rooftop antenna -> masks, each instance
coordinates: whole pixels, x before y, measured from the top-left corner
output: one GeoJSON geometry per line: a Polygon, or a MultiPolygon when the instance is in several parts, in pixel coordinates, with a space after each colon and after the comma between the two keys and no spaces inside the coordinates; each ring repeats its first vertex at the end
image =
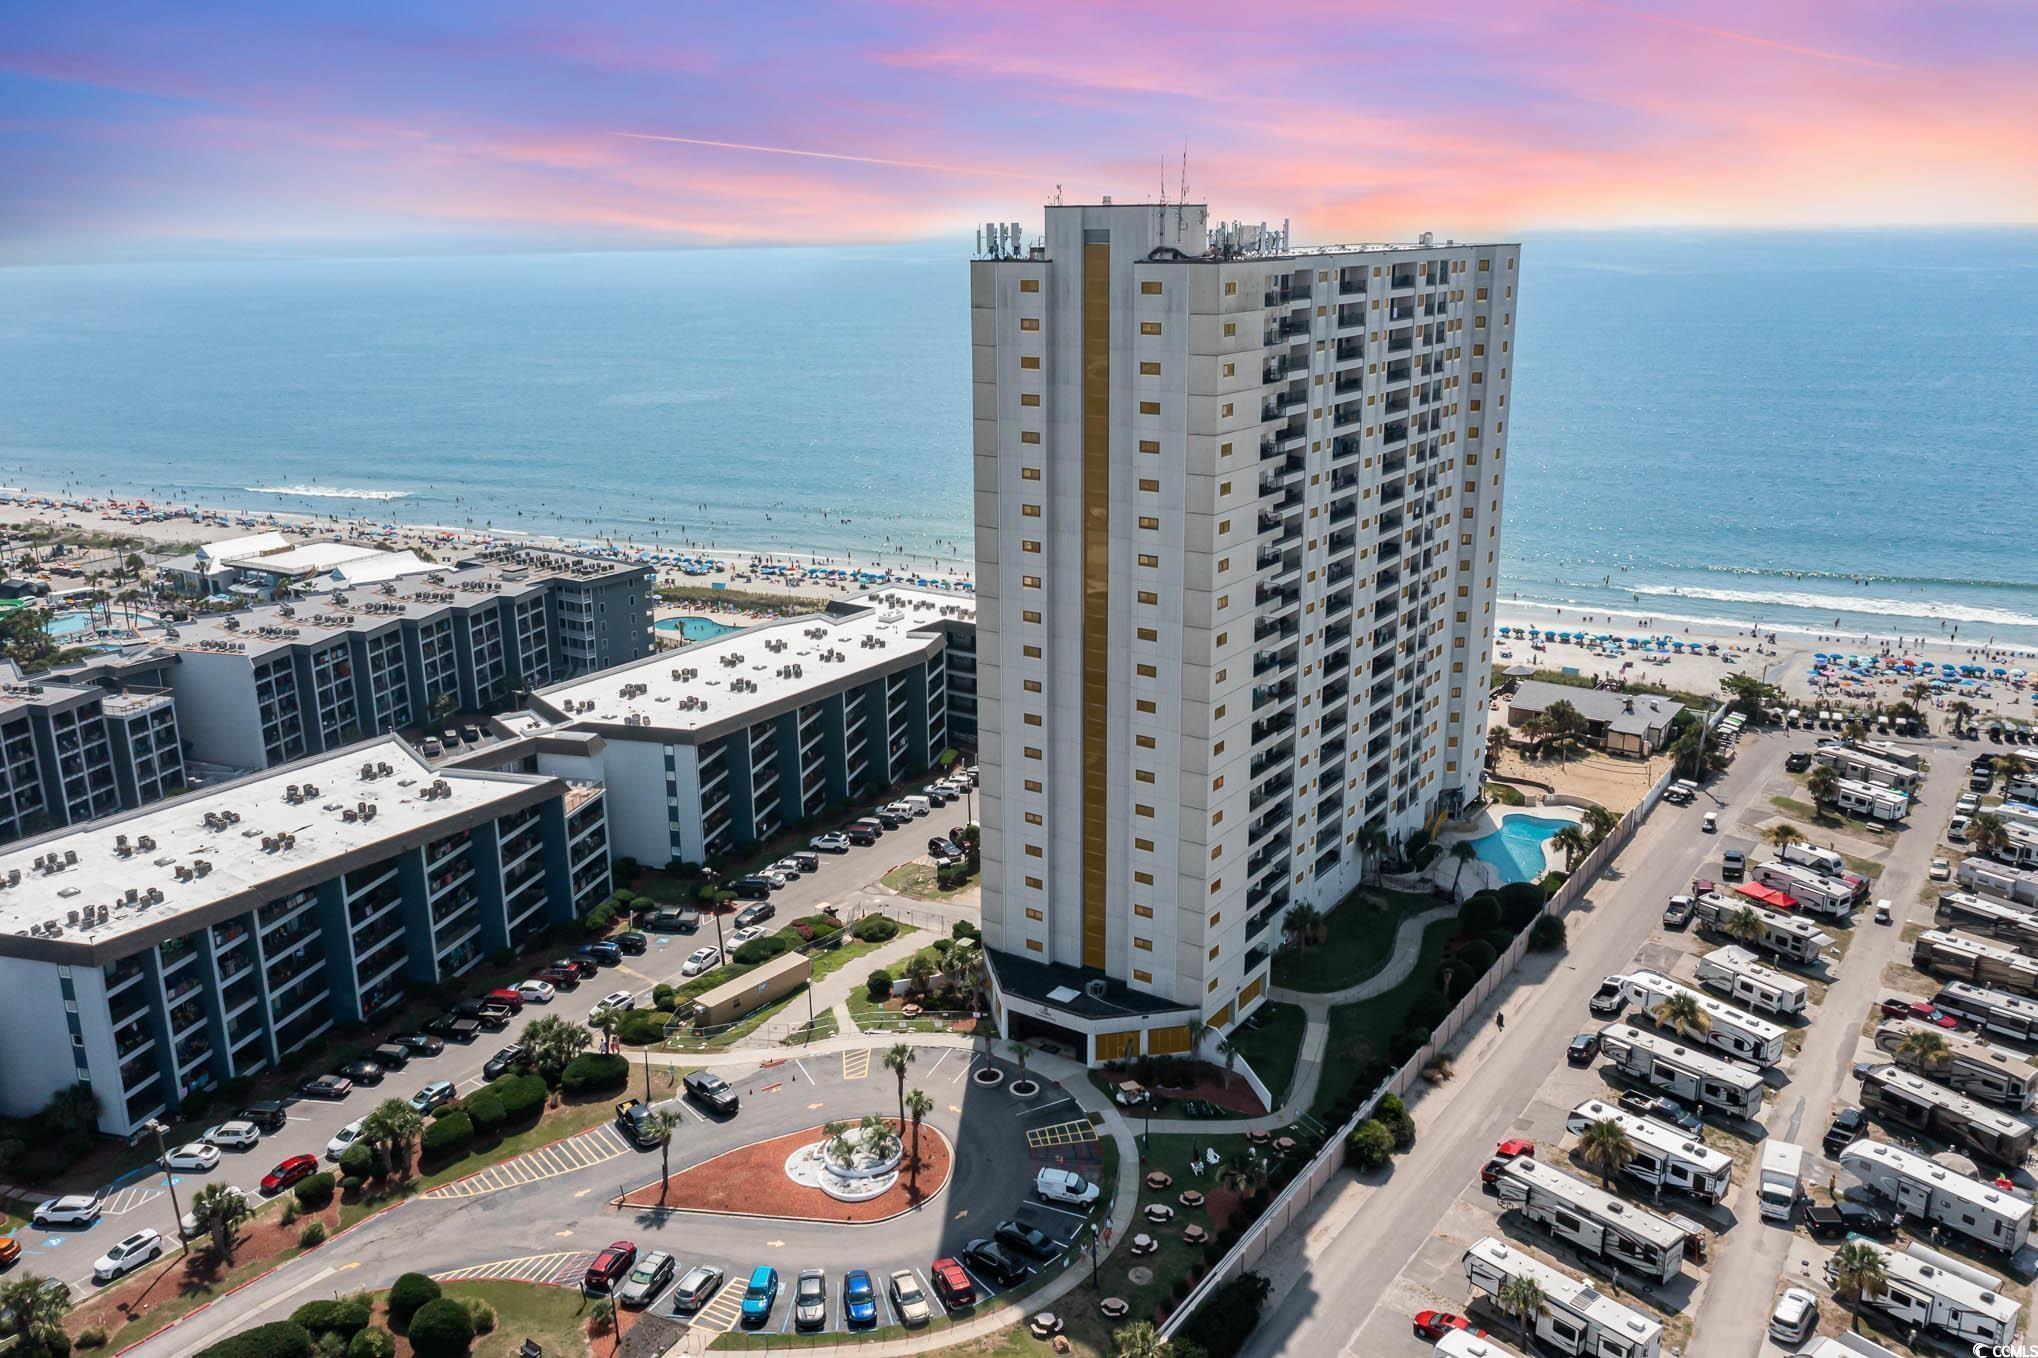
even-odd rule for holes
{"type": "Polygon", "coordinates": [[[1185,138],[1180,169],[1180,183],[1177,201],[1177,217],[1176,228],[1178,242],[1183,228],[1183,217],[1187,196],[1187,166],[1188,152],[1187,143],[1185,138]]]}

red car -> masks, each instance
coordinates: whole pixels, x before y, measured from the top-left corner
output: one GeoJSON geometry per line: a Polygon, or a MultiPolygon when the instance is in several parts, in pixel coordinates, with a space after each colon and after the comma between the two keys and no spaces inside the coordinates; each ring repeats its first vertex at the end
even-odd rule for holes
{"type": "Polygon", "coordinates": [[[534,973],[536,979],[545,981],[560,989],[575,989],[580,981],[580,974],[576,968],[562,963],[558,963],[541,968],[534,973]]]}
{"type": "Polygon", "coordinates": [[[1474,1329],[1469,1321],[1463,1317],[1452,1313],[1434,1310],[1423,1310],[1413,1317],[1413,1329],[1415,1336],[1428,1340],[1438,1340],[1449,1330],[1470,1330],[1476,1337],[1486,1337],[1483,1330],[1474,1329]]]}
{"type": "Polygon", "coordinates": [[[300,1154],[284,1160],[261,1179],[260,1188],[264,1194],[278,1193],[317,1172],[319,1161],[314,1155],[300,1154]]]}
{"type": "Polygon", "coordinates": [[[1907,1000],[1897,997],[1887,997],[1880,1002],[1880,1012],[1886,1017],[1908,1019],[1934,1025],[1946,1029],[1957,1029],[1960,1025],[1958,1019],[1939,1010],[1928,1002],[1907,1000]]]}
{"type": "Polygon", "coordinates": [[[514,989],[503,988],[490,991],[483,998],[484,1004],[499,1004],[507,1006],[512,1014],[520,1013],[525,1003],[523,996],[514,989]]]}
{"type": "Polygon", "coordinates": [[[598,1253],[587,1269],[582,1282],[583,1290],[608,1291],[629,1272],[637,1256],[637,1248],[634,1242],[620,1239],[598,1253]]]}
{"type": "Polygon", "coordinates": [[[934,1261],[930,1271],[931,1283],[946,1307],[953,1310],[973,1305],[976,1300],[973,1283],[959,1262],[954,1257],[944,1257],[934,1261]]]}

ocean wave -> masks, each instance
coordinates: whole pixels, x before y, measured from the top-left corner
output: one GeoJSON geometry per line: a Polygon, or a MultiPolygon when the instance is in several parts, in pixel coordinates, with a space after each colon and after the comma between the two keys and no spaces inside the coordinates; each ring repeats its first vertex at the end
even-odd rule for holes
{"type": "Polygon", "coordinates": [[[1849,613],[2002,626],[2038,627],[2038,616],[2004,609],[1934,601],[1789,591],[1739,590],[1624,583],[1622,587],[1631,594],[1794,609],[1836,616],[1849,613]]]}
{"type": "Polygon", "coordinates": [[[343,499],[384,502],[408,498],[411,492],[312,485],[289,486],[252,486],[243,488],[245,492],[276,495],[289,495],[310,498],[343,499]]]}
{"type": "Polygon", "coordinates": [[[1697,568],[1708,573],[1785,580],[1843,580],[1865,584],[1902,584],[1965,588],[2004,589],[2038,591],[2038,582],[1990,579],[1830,571],[1813,569],[1797,570],[1741,565],[1706,565],[1697,568]]]}

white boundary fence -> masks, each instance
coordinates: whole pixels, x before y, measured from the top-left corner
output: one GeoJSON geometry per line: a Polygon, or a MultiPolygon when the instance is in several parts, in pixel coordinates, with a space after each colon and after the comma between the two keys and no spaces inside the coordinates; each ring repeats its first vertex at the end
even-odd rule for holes
{"type": "MultiPolygon", "coordinates": [[[[1259,1262],[1345,1165],[1347,1139],[1358,1124],[1371,1116],[1381,1099],[1389,1093],[1405,1095],[1417,1085],[1421,1071],[1438,1057],[1463,1030],[1471,1018],[1506,981],[1527,950],[1528,930],[1524,930],[1433,1032],[1431,1040],[1375,1089],[1344,1124],[1336,1129],[1316,1156],[1281,1190],[1228,1253],[1204,1276],[1159,1328],[1162,1339],[1173,1338],[1201,1304],[1217,1288],[1259,1262]]],[[[1654,810],[1675,775],[1674,764],[1651,788],[1640,805],[1630,810],[1584,859],[1550,899],[1548,913],[1560,917],[1579,902],[1613,857],[1632,840],[1643,820],[1654,810]]],[[[1715,710],[1714,724],[1726,709],[1715,710]]]]}

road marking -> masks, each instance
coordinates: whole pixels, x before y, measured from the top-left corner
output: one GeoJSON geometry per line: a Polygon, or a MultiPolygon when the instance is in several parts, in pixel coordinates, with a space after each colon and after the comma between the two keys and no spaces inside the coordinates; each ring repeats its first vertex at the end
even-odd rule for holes
{"type": "Polygon", "coordinates": [[[524,1256],[457,1268],[433,1275],[438,1281],[486,1280],[514,1281],[570,1287],[580,1284],[597,1251],[579,1250],[524,1256]]]}
{"type": "Polygon", "coordinates": [[[866,1048],[842,1052],[842,1076],[844,1080],[860,1080],[868,1077],[871,1064],[871,1050],[866,1048]]]}
{"type": "Polygon", "coordinates": [[[101,1212],[106,1215],[117,1215],[127,1213],[165,1194],[162,1188],[137,1186],[118,1190],[102,1203],[101,1212]]]}
{"type": "Polygon", "coordinates": [[[951,1104],[946,1107],[950,1113],[959,1115],[962,1111],[960,1106],[951,1104]]]}
{"type": "Polygon", "coordinates": [[[1029,1149],[1036,1151],[1053,1147],[1091,1144],[1098,1141],[1095,1125],[1086,1119],[1055,1124],[1047,1127],[1027,1129],[1026,1139],[1029,1149]]]}
{"type": "Polygon", "coordinates": [[[1071,1104],[1075,1102],[1071,1096],[1063,1098],[1034,1108],[1022,1108],[1014,1113],[1014,1117],[1023,1117],[1042,1113],[1065,1104],[1071,1104]]]}
{"type": "Polygon", "coordinates": [[[937,1071],[950,1053],[949,1049],[943,1049],[933,1065],[929,1068],[928,1075],[930,1079],[935,1071],[937,1071]]]}
{"type": "Polygon", "coordinates": [[[613,1127],[606,1124],[534,1151],[525,1153],[462,1180],[436,1187],[422,1196],[430,1200],[463,1199],[519,1187],[610,1161],[628,1153],[629,1148],[613,1127]]]}
{"type": "Polygon", "coordinates": [[[823,1108],[826,1105],[822,1102],[817,1101],[806,1105],[810,1111],[823,1108]]]}
{"type": "Polygon", "coordinates": [[[803,1063],[798,1058],[794,1058],[793,1063],[800,1071],[803,1076],[807,1079],[809,1083],[817,1083],[803,1063]]]}

